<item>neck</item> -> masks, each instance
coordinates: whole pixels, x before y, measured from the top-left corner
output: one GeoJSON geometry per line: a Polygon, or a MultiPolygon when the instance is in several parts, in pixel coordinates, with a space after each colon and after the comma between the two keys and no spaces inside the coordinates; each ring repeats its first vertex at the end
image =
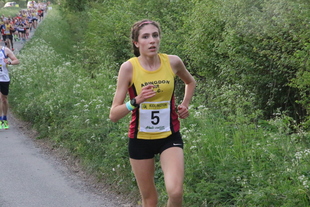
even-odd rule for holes
{"type": "Polygon", "coordinates": [[[154,71],[158,69],[159,68],[161,63],[160,64],[160,59],[158,55],[150,57],[144,56],[140,56],[138,59],[143,68],[150,71],[154,71]]]}

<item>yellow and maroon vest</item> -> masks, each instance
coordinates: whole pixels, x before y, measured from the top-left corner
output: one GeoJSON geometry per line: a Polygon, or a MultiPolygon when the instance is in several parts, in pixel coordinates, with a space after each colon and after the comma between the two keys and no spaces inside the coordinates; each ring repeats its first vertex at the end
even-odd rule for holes
{"type": "Polygon", "coordinates": [[[158,54],[161,62],[160,67],[154,71],[149,71],[143,68],[140,64],[137,57],[131,58],[129,61],[133,67],[132,81],[128,89],[130,100],[141,93],[142,86],[143,87],[150,84],[154,85],[153,89],[157,94],[153,97],[140,104],[140,106],[132,111],[132,116],[129,128],[129,132],[128,134],[129,138],[146,139],[160,139],[165,138],[180,130],[180,124],[176,110],[174,93],[175,83],[175,75],[171,67],[168,55],[164,54],[158,54]]]}

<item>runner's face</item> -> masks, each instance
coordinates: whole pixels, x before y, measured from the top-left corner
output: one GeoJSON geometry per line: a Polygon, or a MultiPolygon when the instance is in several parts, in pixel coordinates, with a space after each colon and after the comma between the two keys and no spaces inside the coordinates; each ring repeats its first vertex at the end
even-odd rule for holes
{"type": "Polygon", "coordinates": [[[151,55],[157,54],[158,50],[159,50],[160,40],[159,32],[157,27],[151,24],[147,24],[140,29],[139,34],[138,41],[135,45],[139,48],[140,54],[151,55]]]}

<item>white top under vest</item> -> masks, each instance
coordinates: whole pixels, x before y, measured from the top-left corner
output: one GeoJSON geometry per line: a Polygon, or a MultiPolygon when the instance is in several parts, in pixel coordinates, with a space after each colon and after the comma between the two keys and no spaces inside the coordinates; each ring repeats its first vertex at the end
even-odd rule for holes
{"type": "Polygon", "coordinates": [[[10,80],[8,69],[7,70],[6,63],[4,61],[5,58],[7,58],[6,54],[5,56],[5,51],[3,46],[2,49],[0,51],[0,82],[9,82],[10,80]]]}

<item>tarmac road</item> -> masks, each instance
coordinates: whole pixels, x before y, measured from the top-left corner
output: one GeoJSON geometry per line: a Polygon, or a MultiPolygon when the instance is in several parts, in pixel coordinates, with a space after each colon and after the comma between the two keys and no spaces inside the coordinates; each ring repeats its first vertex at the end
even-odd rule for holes
{"type": "Polygon", "coordinates": [[[124,206],[116,202],[116,196],[106,195],[99,195],[92,191],[87,185],[60,163],[53,158],[44,153],[41,149],[36,146],[32,139],[21,133],[18,125],[12,121],[12,114],[10,117],[11,125],[9,130],[0,130],[0,206],[3,207],[100,207],[117,207],[124,206]]]}
{"type": "MultiPolygon", "coordinates": [[[[130,205],[118,200],[117,196],[110,192],[106,191],[98,193],[87,183],[70,171],[65,165],[46,153],[35,143],[35,141],[22,131],[23,126],[14,117],[10,112],[8,118],[10,125],[10,129],[6,130],[0,129],[0,207],[122,207],[130,207],[130,205]]],[[[20,42],[14,42],[14,53],[17,55],[24,45],[20,42]]],[[[34,29],[30,35],[30,37],[35,33],[34,29]]],[[[1,41],[0,45],[4,45],[1,41]]]]}

